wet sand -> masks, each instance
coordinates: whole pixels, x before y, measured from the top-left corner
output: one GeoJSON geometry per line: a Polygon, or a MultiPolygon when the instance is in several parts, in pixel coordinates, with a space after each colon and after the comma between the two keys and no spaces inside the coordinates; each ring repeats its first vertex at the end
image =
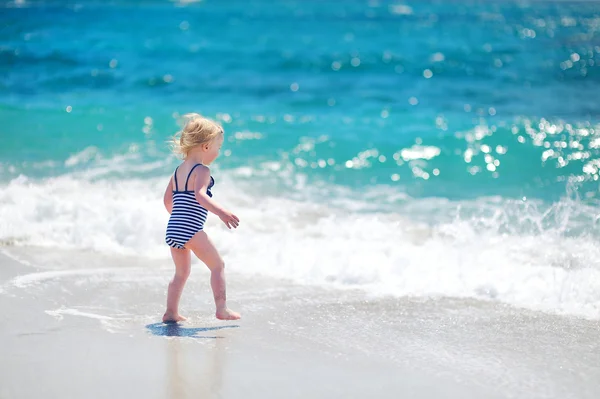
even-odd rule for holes
{"type": "Polygon", "coordinates": [[[182,310],[191,320],[174,326],[160,323],[171,265],[164,261],[35,248],[5,247],[0,258],[0,327],[1,347],[0,398],[193,398],[303,398],[360,397],[399,398],[597,398],[600,393],[598,322],[520,310],[491,302],[442,298],[373,298],[359,291],[297,285],[291,282],[256,276],[228,274],[229,305],[243,314],[239,322],[222,322],[214,319],[207,270],[196,263],[182,300],[182,310]]]}

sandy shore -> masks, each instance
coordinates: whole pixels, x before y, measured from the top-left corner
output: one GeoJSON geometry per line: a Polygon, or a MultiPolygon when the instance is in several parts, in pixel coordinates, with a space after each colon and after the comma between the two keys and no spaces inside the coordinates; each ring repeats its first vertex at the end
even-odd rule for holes
{"type": "Polygon", "coordinates": [[[160,323],[166,286],[171,270],[168,262],[34,248],[5,247],[0,259],[0,309],[5,317],[0,319],[0,358],[0,399],[12,398],[283,398],[379,397],[384,398],[596,398],[600,395],[599,322],[523,311],[494,303],[446,299],[371,298],[358,291],[306,286],[260,277],[229,274],[229,306],[243,313],[240,322],[221,322],[213,318],[207,271],[198,264],[185,290],[182,307],[190,321],[174,327],[160,323]]]}

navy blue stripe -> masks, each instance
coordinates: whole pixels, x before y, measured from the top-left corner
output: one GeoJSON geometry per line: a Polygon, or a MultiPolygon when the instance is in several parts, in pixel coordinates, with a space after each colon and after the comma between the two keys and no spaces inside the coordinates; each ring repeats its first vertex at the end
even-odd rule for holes
{"type": "Polygon", "coordinates": [[[176,216],[180,216],[185,218],[196,219],[202,217],[206,218],[207,214],[206,210],[190,208],[181,207],[175,211],[172,212],[172,215],[176,216]]]}
{"type": "Polygon", "coordinates": [[[203,227],[203,223],[196,224],[192,224],[177,222],[172,222],[168,227],[167,232],[177,229],[180,230],[193,230],[198,229],[203,227]]]}
{"type": "Polygon", "coordinates": [[[174,206],[177,202],[177,204],[184,204],[191,205],[193,206],[202,208],[202,206],[193,198],[176,198],[178,199],[174,199],[174,206]]]}
{"type": "MultiPolygon", "coordinates": [[[[181,190],[182,191],[177,190],[173,190],[173,192],[174,196],[178,194],[195,194],[195,191],[193,190],[189,190],[185,191],[181,190]]],[[[212,197],[213,196],[211,191],[209,187],[206,191],[207,195],[210,197],[212,197]]]]}
{"type": "Polygon", "coordinates": [[[195,230],[178,230],[174,229],[173,231],[168,231],[166,236],[171,238],[175,241],[180,243],[183,244],[189,240],[196,232],[200,230],[201,229],[195,230]]]}
{"type": "Polygon", "coordinates": [[[180,214],[193,216],[189,214],[191,213],[195,214],[202,213],[203,215],[207,215],[207,211],[206,209],[198,208],[198,207],[179,205],[176,210],[171,213],[174,214],[180,214]]]}

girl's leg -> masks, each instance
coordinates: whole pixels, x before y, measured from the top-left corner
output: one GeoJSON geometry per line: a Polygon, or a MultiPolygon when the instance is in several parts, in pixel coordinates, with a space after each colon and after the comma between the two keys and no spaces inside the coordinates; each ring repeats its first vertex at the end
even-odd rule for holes
{"type": "Polygon", "coordinates": [[[180,315],[178,311],[180,299],[183,289],[191,270],[191,255],[190,250],[184,249],[170,248],[172,257],[176,268],[174,276],[168,287],[167,302],[167,308],[163,318],[163,322],[175,322],[187,320],[186,318],[180,315]]]}
{"type": "Polygon", "coordinates": [[[226,305],[226,288],[224,263],[217,250],[204,231],[199,231],[185,246],[191,249],[200,260],[207,265],[211,272],[211,285],[216,307],[216,318],[223,320],[236,320],[241,317],[239,314],[228,309],[226,305]]]}

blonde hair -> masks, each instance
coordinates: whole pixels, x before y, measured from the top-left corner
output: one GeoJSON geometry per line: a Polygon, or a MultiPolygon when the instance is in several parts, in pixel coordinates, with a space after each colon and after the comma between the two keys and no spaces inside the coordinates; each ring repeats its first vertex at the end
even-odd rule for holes
{"type": "Polygon", "coordinates": [[[202,116],[196,113],[190,113],[183,116],[185,123],[182,130],[175,134],[171,142],[172,149],[175,153],[180,155],[185,159],[190,151],[195,147],[204,144],[209,143],[221,134],[224,134],[224,130],[220,124],[210,119],[202,117],[202,116]]]}

